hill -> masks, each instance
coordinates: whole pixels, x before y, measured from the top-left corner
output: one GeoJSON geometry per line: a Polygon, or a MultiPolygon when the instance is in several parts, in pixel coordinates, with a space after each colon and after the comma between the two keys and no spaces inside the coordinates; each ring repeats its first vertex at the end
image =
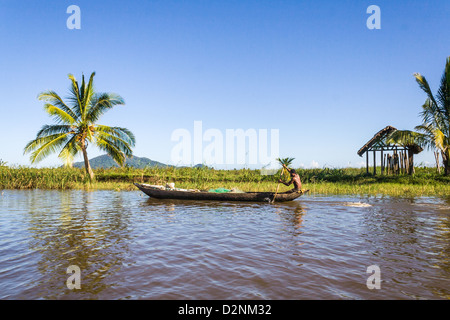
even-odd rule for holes
{"type": "MultiPolygon", "coordinates": [[[[134,168],[157,167],[167,167],[172,165],[168,165],[143,157],[134,156],[131,158],[126,160],[126,165],[134,168]]],[[[89,160],[92,168],[95,169],[104,168],[119,167],[115,162],[110,156],[106,155],[102,155],[97,157],[96,157],[89,160]]],[[[84,161],[73,163],[73,167],[84,168],[84,161]]]]}
{"type": "MultiPolygon", "coordinates": [[[[126,165],[130,167],[142,169],[146,167],[158,167],[162,168],[169,167],[173,167],[173,165],[169,165],[156,161],[150,159],[145,157],[140,157],[134,156],[131,158],[126,160],[126,165]]],[[[108,155],[100,155],[102,156],[95,157],[89,160],[92,168],[95,169],[103,168],[105,169],[113,167],[118,167],[117,163],[108,155]]],[[[82,161],[73,163],[73,167],[84,168],[84,161],[82,161]]],[[[198,164],[192,167],[196,168],[202,168],[207,166],[202,164],[198,164]]]]}

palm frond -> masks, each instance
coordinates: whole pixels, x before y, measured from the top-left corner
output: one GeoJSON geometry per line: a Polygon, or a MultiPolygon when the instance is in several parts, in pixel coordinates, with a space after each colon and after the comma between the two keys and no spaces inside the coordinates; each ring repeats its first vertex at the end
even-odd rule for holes
{"type": "Polygon", "coordinates": [[[437,105],[437,103],[432,92],[428,83],[425,77],[418,73],[414,73],[414,77],[416,78],[416,82],[418,83],[420,88],[426,93],[428,97],[436,107],[437,105]]]}
{"type": "Polygon", "coordinates": [[[423,145],[427,147],[428,149],[432,149],[445,150],[446,146],[450,145],[449,144],[448,142],[448,138],[440,129],[435,126],[431,124],[423,124],[415,127],[415,131],[416,130],[423,133],[424,138],[423,139],[427,141],[427,144],[423,143],[423,145]]]}
{"type": "Polygon", "coordinates": [[[442,108],[441,111],[442,112],[448,115],[450,112],[450,57],[448,57],[446,61],[446,64],[444,72],[441,78],[441,81],[440,86],[438,90],[438,100],[442,108]]]}
{"type": "Polygon", "coordinates": [[[82,74],[82,81],[80,89],[80,97],[82,102],[83,102],[85,94],[86,85],[85,81],[84,74],[82,74]]]}
{"type": "Polygon", "coordinates": [[[43,145],[48,142],[51,141],[56,138],[61,136],[61,135],[65,133],[57,133],[53,134],[44,136],[38,136],[34,139],[28,142],[24,148],[24,154],[25,154],[29,153],[43,145]]]}
{"type": "Polygon", "coordinates": [[[118,165],[123,166],[125,162],[125,155],[115,144],[115,143],[109,140],[102,137],[97,137],[96,144],[99,149],[106,152],[118,165]]]}
{"type": "Polygon", "coordinates": [[[440,86],[438,90],[437,97],[438,102],[439,100],[439,109],[440,117],[442,120],[440,124],[440,128],[450,139],[450,57],[448,57],[446,62],[446,66],[441,80],[440,86]]]}
{"type": "Polygon", "coordinates": [[[125,105],[124,99],[120,96],[116,94],[112,93],[102,93],[95,95],[91,101],[88,113],[86,117],[86,120],[91,123],[95,123],[100,117],[102,115],[107,111],[117,105],[125,105]]]}
{"type": "Polygon", "coordinates": [[[74,134],[64,146],[58,156],[65,164],[65,166],[67,166],[71,167],[75,157],[81,149],[77,142],[77,136],[75,135],[74,134]]]}
{"type": "Polygon", "coordinates": [[[72,117],[70,113],[68,113],[62,109],[48,103],[44,105],[44,110],[52,116],[56,121],[58,123],[74,124],[76,121],[74,117],[72,117]]]}
{"type": "Polygon", "coordinates": [[[83,78],[83,92],[82,101],[83,105],[86,109],[85,111],[86,115],[88,113],[91,106],[91,102],[95,94],[93,86],[93,79],[95,75],[95,72],[92,72],[89,81],[87,85],[84,83],[84,75],[83,78]]]}
{"type": "Polygon", "coordinates": [[[38,162],[42,160],[50,154],[55,152],[66,143],[67,139],[68,139],[69,133],[61,133],[59,134],[51,135],[40,138],[35,138],[37,139],[31,141],[27,144],[25,148],[24,153],[28,153],[32,151],[30,158],[30,161],[33,163],[38,162]]]}
{"type": "Polygon", "coordinates": [[[390,144],[396,144],[409,147],[416,145],[422,148],[433,148],[433,146],[430,142],[429,135],[420,133],[408,130],[396,130],[386,137],[385,143],[390,144]]]}
{"type": "Polygon", "coordinates": [[[95,128],[96,133],[97,132],[106,133],[114,136],[118,138],[119,138],[132,147],[136,146],[135,145],[136,140],[134,135],[131,131],[126,128],[120,127],[113,127],[101,125],[97,125],[95,128]]]}
{"type": "Polygon", "coordinates": [[[444,115],[449,113],[450,109],[450,89],[449,84],[450,74],[447,74],[447,67],[446,70],[443,75],[441,79],[441,83],[437,93],[437,98],[436,98],[439,103],[440,109],[439,111],[444,115]]]}
{"type": "Polygon", "coordinates": [[[446,147],[446,138],[444,133],[438,129],[435,129],[433,132],[433,140],[435,147],[439,149],[440,150],[444,150],[446,147]]]}
{"type": "Polygon", "coordinates": [[[77,115],[80,120],[84,119],[84,107],[81,100],[80,91],[78,83],[75,78],[72,74],[67,75],[71,81],[71,85],[70,90],[71,96],[67,97],[72,103],[72,108],[73,112],[77,115]]]}
{"type": "Polygon", "coordinates": [[[100,139],[114,145],[118,150],[122,152],[128,157],[132,156],[132,152],[131,147],[135,146],[135,140],[134,136],[130,131],[125,128],[115,127],[110,127],[101,125],[97,125],[95,133],[97,139],[100,139]]]}
{"type": "Polygon", "coordinates": [[[125,156],[130,157],[132,156],[132,150],[129,144],[128,144],[123,140],[110,134],[98,132],[96,135],[96,141],[101,140],[108,143],[112,145],[118,150],[124,154],[125,156]]]}
{"type": "Polygon", "coordinates": [[[132,151],[131,147],[135,145],[135,137],[128,129],[119,127],[110,127],[101,125],[97,125],[95,133],[96,139],[96,145],[102,150],[106,151],[119,165],[123,166],[125,161],[125,157],[132,157],[132,151]]]}
{"type": "Polygon", "coordinates": [[[67,125],[44,125],[38,132],[36,136],[38,138],[50,135],[58,134],[63,133],[75,133],[74,128],[73,126],[67,125]]]}
{"type": "Polygon", "coordinates": [[[440,116],[440,115],[438,111],[438,107],[431,99],[427,98],[425,102],[422,106],[422,111],[419,113],[422,118],[423,123],[432,123],[438,126],[441,121],[440,116]]]}
{"type": "Polygon", "coordinates": [[[61,109],[76,121],[78,118],[77,116],[72,110],[61,98],[56,92],[52,91],[45,91],[38,95],[38,99],[41,100],[45,101],[52,105],[61,109]]]}
{"type": "Polygon", "coordinates": [[[277,158],[276,160],[282,165],[290,166],[295,158],[287,157],[285,158],[277,158]]]}

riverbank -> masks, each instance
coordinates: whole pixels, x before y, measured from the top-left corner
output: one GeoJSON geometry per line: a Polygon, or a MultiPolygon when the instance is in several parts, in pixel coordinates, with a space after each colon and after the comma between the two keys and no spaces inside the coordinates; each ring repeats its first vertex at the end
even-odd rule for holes
{"type": "MultiPolygon", "coordinates": [[[[132,182],[159,184],[174,182],[176,187],[183,188],[207,189],[220,187],[229,188],[237,188],[244,191],[276,191],[279,174],[274,176],[262,175],[260,170],[241,169],[237,170],[217,170],[209,168],[148,168],[144,169],[126,168],[95,169],[96,181],[90,183],[83,169],[73,168],[46,168],[10,167],[2,166],[0,170],[0,189],[55,189],[62,190],[73,189],[96,190],[137,190],[132,182]]],[[[297,169],[303,181],[303,187],[310,190],[311,194],[384,195],[395,196],[434,196],[445,197],[450,195],[450,178],[437,173],[435,168],[416,168],[416,175],[374,176],[365,174],[365,169],[351,168],[297,169]]],[[[280,184],[280,193],[291,188],[280,184]]]]}

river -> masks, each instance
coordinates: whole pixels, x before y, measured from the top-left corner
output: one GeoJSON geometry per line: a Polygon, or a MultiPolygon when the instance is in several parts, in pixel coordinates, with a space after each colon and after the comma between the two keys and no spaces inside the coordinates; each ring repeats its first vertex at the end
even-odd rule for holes
{"type": "Polygon", "coordinates": [[[450,299],[450,199],[414,198],[327,196],[304,196],[290,203],[273,204],[184,201],[151,199],[139,191],[87,191],[2,190],[0,197],[0,299],[288,299],[450,299]],[[80,289],[68,289],[68,266],[79,267],[80,289]]]}

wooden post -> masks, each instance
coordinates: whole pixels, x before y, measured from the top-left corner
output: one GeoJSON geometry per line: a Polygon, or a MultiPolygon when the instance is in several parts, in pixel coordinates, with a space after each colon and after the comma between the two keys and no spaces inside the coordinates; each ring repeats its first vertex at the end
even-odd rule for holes
{"type": "Polygon", "coordinates": [[[393,174],[397,173],[395,171],[395,149],[392,155],[392,174],[393,174]]]}
{"type": "Polygon", "coordinates": [[[409,164],[409,160],[407,156],[406,155],[406,150],[405,152],[405,165],[406,173],[409,174],[410,172],[409,164]]]}
{"type": "Polygon", "coordinates": [[[376,152],[374,149],[373,154],[373,164],[374,166],[373,171],[373,175],[376,175],[376,152]]]}
{"type": "Polygon", "coordinates": [[[405,149],[404,154],[404,162],[405,170],[405,174],[408,174],[409,172],[408,162],[407,153],[405,149]]]}
{"type": "Polygon", "coordinates": [[[397,171],[397,175],[400,174],[400,168],[401,170],[400,165],[400,159],[399,152],[397,152],[396,157],[397,170],[395,171],[397,171]]]}
{"type": "Polygon", "coordinates": [[[381,151],[381,175],[384,175],[384,161],[383,148],[381,151]]]}
{"type": "Polygon", "coordinates": [[[409,164],[409,173],[410,175],[414,174],[414,166],[413,155],[413,151],[410,147],[410,149],[408,149],[408,156],[409,160],[408,158],[409,164]]]}
{"type": "Polygon", "coordinates": [[[368,176],[369,172],[369,161],[368,156],[369,158],[369,153],[370,152],[366,151],[366,173],[368,176]]]}
{"type": "Polygon", "coordinates": [[[388,154],[388,174],[392,174],[392,158],[390,154],[388,154]]]}
{"type": "Polygon", "coordinates": [[[399,153],[400,171],[399,169],[401,175],[402,173],[403,175],[403,153],[401,150],[399,153]]]}
{"type": "Polygon", "coordinates": [[[397,150],[394,150],[393,159],[394,168],[393,169],[394,174],[398,175],[398,155],[397,150]]]}
{"type": "Polygon", "coordinates": [[[389,175],[390,171],[390,162],[389,158],[390,160],[390,156],[388,153],[386,156],[386,167],[387,175],[389,175]]]}

